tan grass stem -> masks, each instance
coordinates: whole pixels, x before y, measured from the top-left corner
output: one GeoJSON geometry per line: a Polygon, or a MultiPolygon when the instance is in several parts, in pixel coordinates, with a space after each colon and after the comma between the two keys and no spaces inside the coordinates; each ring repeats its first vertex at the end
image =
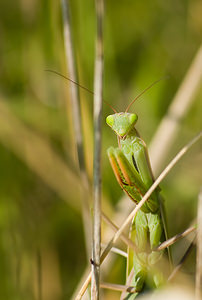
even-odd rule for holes
{"type": "MultiPolygon", "coordinates": [[[[84,154],[83,136],[82,132],[80,103],[79,90],[77,84],[70,84],[71,98],[71,107],[73,116],[74,132],[74,139],[75,139],[78,162],[80,174],[84,190],[81,194],[82,212],[83,221],[85,236],[86,251],[89,260],[91,249],[91,222],[89,205],[90,199],[89,182],[86,169],[84,154]]],[[[69,0],[61,0],[61,4],[63,19],[63,25],[64,41],[66,60],[67,69],[69,73],[69,76],[73,81],[78,82],[77,74],[76,63],[74,52],[74,48],[71,30],[71,24],[69,8],[69,0]]]]}
{"type": "Polygon", "coordinates": [[[104,0],[96,0],[96,55],[95,62],[94,85],[94,159],[93,170],[94,168],[93,177],[93,237],[92,260],[93,260],[92,267],[91,297],[92,300],[96,300],[99,299],[99,289],[100,267],[101,240],[101,161],[102,121],[102,115],[103,81],[103,28],[104,6],[104,0]]]}
{"type": "Polygon", "coordinates": [[[152,169],[155,174],[158,174],[163,162],[170,150],[176,137],[180,127],[180,120],[185,116],[192,104],[195,99],[194,97],[199,89],[202,77],[202,44],[198,50],[185,76],[183,81],[178,90],[173,100],[168,109],[167,113],[161,122],[151,142],[149,149],[150,156],[152,164],[152,169]]]}

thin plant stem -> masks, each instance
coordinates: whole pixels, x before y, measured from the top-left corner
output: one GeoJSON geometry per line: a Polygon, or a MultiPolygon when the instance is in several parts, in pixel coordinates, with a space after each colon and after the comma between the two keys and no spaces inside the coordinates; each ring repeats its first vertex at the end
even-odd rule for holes
{"type": "Polygon", "coordinates": [[[130,286],[122,285],[118,284],[106,283],[102,282],[100,285],[100,287],[104,289],[108,289],[116,291],[125,292],[135,293],[137,292],[134,287],[130,286]]]}
{"type": "Polygon", "coordinates": [[[94,159],[93,190],[93,206],[94,210],[93,221],[93,236],[92,259],[92,271],[91,294],[91,299],[95,300],[99,299],[99,289],[100,267],[101,240],[101,145],[102,113],[102,105],[103,83],[103,28],[104,6],[104,0],[96,0],[96,19],[97,23],[96,30],[96,53],[95,64],[94,87],[94,159]]]}
{"type": "MultiPolygon", "coordinates": [[[[134,268],[132,268],[130,274],[128,275],[126,285],[129,286],[131,285],[134,275],[134,268]]],[[[124,300],[127,296],[128,291],[124,290],[123,290],[121,294],[120,300],[124,300]]]]}
{"type": "Polygon", "coordinates": [[[202,77],[202,46],[201,44],[189,68],[185,77],[168,109],[167,113],[161,122],[155,135],[153,138],[149,148],[149,151],[152,164],[152,169],[155,174],[158,174],[164,160],[172,146],[174,141],[177,136],[178,131],[180,126],[181,119],[185,116],[192,104],[195,98],[194,97],[197,92],[199,88],[202,77]]]}
{"type": "MultiPolygon", "coordinates": [[[[131,222],[133,218],[134,218],[138,211],[147,200],[160,183],[171,170],[175,165],[186,153],[193,145],[195,143],[202,137],[202,130],[198,135],[193,138],[188,144],[183,147],[173,159],[159,176],[147,192],[139,203],[126,219],[123,224],[115,234],[108,244],[106,248],[104,250],[101,256],[100,263],[102,263],[106,257],[116,241],[117,241],[125,229],[131,222]]],[[[77,300],[81,299],[91,280],[91,277],[92,273],[90,273],[86,279],[81,289],[77,295],[76,300],[77,300]]]]}
{"type": "Polygon", "coordinates": [[[201,188],[198,199],[198,212],[197,221],[198,225],[197,236],[197,250],[196,267],[196,283],[195,292],[196,300],[198,300],[202,299],[202,188],[201,188]]]}
{"type": "MultiPolygon", "coordinates": [[[[88,258],[90,258],[91,232],[91,228],[89,202],[90,197],[89,186],[89,182],[86,169],[84,154],[83,137],[82,132],[80,103],[78,86],[75,84],[71,84],[70,88],[71,92],[71,105],[74,123],[74,134],[76,145],[79,169],[84,191],[81,196],[82,208],[82,214],[84,227],[85,237],[86,250],[88,258]]],[[[66,62],[70,78],[75,82],[78,82],[77,77],[76,63],[74,53],[74,48],[72,40],[71,27],[69,8],[69,0],[61,0],[61,4],[63,19],[64,44],[65,48],[66,62]]]]}
{"type": "Polygon", "coordinates": [[[192,226],[190,227],[181,233],[178,234],[167,240],[163,242],[157,247],[154,249],[152,250],[155,251],[160,251],[172,245],[173,244],[177,241],[181,239],[186,236],[192,232],[196,230],[196,226],[192,226]]]}
{"type": "MultiPolygon", "coordinates": [[[[83,281],[85,280],[88,275],[90,271],[90,266],[88,265],[85,269],[77,286],[70,300],[75,300],[80,289],[81,289],[83,281]]],[[[88,293],[85,294],[85,297],[82,297],[86,300],[88,299],[88,300],[90,299],[89,290],[88,288],[88,293]]]]}
{"type": "MultiPolygon", "coordinates": [[[[125,244],[135,251],[137,251],[137,248],[134,242],[123,233],[122,234],[120,237],[125,244]]],[[[102,218],[110,227],[110,228],[114,230],[115,232],[119,230],[119,227],[116,225],[102,212],[102,218]]]]}
{"type": "Polygon", "coordinates": [[[192,250],[195,245],[196,242],[195,239],[194,239],[188,248],[178,264],[175,268],[170,275],[168,279],[168,281],[171,281],[175,276],[182,266],[188,257],[192,250]]]}
{"type": "MultiPolygon", "coordinates": [[[[128,254],[124,251],[116,247],[112,247],[111,250],[111,252],[117,254],[126,258],[128,257],[128,254]]],[[[107,245],[102,243],[101,246],[103,248],[107,247],[105,246],[107,245]]]]}

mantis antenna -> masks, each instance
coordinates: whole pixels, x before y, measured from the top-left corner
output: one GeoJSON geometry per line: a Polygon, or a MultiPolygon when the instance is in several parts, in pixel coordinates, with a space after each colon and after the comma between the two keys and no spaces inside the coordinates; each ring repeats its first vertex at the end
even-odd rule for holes
{"type": "MultiPolygon", "coordinates": [[[[83,89],[93,95],[96,94],[87,88],[83,86],[75,81],[71,79],[56,71],[47,69],[46,71],[45,69],[45,71],[57,74],[58,75],[69,81],[73,83],[79,87],[83,89]]],[[[116,113],[118,112],[107,102],[103,99],[103,102],[107,105],[116,113]]]]}
{"type": "Polygon", "coordinates": [[[156,84],[162,80],[166,79],[167,78],[169,77],[167,76],[165,76],[155,81],[149,86],[142,91],[138,96],[136,96],[134,100],[132,100],[126,109],[125,112],[128,112],[129,108],[133,105],[136,100],[141,96],[148,90],[156,84]]]}

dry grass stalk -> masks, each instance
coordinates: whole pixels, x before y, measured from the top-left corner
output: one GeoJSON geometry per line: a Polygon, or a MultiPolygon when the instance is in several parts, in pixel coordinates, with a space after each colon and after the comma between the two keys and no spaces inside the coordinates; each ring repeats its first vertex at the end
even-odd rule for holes
{"type": "MultiPolygon", "coordinates": [[[[88,275],[90,271],[90,266],[88,265],[85,269],[77,286],[70,300],[74,300],[76,299],[79,292],[82,287],[82,285],[84,281],[88,275]]],[[[83,300],[85,299],[85,300],[89,299],[88,300],[90,299],[90,297],[87,293],[83,296],[83,300]]]]}
{"type": "Polygon", "coordinates": [[[170,246],[176,242],[177,241],[181,239],[186,236],[192,232],[196,230],[196,226],[191,226],[191,227],[182,232],[163,242],[155,249],[153,250],[156,251],[160,251],[170,246]]]}
{"type": "Polygon", "coordinates": [[[149,149],[150,156],[154,173],[159,173],[162,163],[169,152],[176,137],[180,126],[180,121],[186,114],[194,101],[194,97],[196,93],[199,88],[202,77],[202,44],[198,50],[188,71],[183,81],[170,106],[166,115],[161,122],[156,133],[151,142],[149,149]]]}
{"type": "Polygon", "coordinates": [[[192,250],[195,245],[196,242],[195,239],[194,239],[188,248],[178,264],[174,269],[170,275],[168,279],[168,281],[171,281],[175,276],[178,272],[188,257],[192,250]]]}
{"type": "MultiPolygon", "coordinates": [[[[136,247],[135,243],[130,239],[123,233],[122,234],[120,237],[125,244],[135,251],[137,250],[136,247]]],[[[110,227],[110,228],[114,230],[115,232],[119,230],[119,227],[114,224],[102,211],[102,218],[110,227]]]]}
{"type": "Polygon", "coordinates": [[[102,282],[100,285],[100,287],[104,289],[108,289],[116,291],[125,292],[136,293],[136,291],[134,287],[130,286],[122,285],[118,284],[106,283],[102,282]]]}
{"type": "Polygon", "coordinates": [[[103,82],[103,27],[104,5],[104,0],[96,0],[96,18],[97,22],[96,31],[96,53],[95,64],[94,87],[94,163],[93,186],[93,205],[94,209],[93,226],[93,238],[92,261],[93,259],[92,268],[91,297],[92,300],[96,300],[99,299],[99,288],[100,266],[101,239],[101,135],[102,123],[101,125],[102,117],[102,104],[103,82]]]}
{"type": "MultiPolygon", "coordinates": [[[[112,247],[110,251],[110,252],[121,256],[127,258],[128,256],[127,252],[124,251],[119,248],[116,247],[112,247]]],[[[105,248],[106,246],[106,244],[102,243],[101,244],[101,248],[105,248]]]]}
{"type": "MultiPolygon", "coordinates": [[[[82,130],[81,119],[81,114],[79,92],[78,85],[72,83],[70,87],[71,93],[71,107],[73,116],[74,124],[74,136],[76,144],[77,155],[80,174],[84,190],[81,195],[82,209],[82,214],[84,227],[85,237],[86,251],[89,259],[91,254],[91,222],[89,204],[90,195],[89,188],[89,182],[86,169],[84,154],[84,150],[82,130]]],[[[78,82],[77,76],[76,63],[74,53],[74,48],[72,40],[71,27],[69,8],[69,0],[61,0],[61,4],[63,16],[63,22],[64,42],[66,58],[67,69],[70,77],[73,81],[78,82]]]]}

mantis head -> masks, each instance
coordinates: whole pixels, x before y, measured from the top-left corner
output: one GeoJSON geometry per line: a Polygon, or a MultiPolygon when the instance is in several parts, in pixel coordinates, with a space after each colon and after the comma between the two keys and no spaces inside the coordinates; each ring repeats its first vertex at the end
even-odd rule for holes
{"type": "Polygon", "coordinates": [[[116,113],[112,115],[110,115],[106,118],[106,122],[112,129],[116,133],[118,137],[123,138],[127,135],[134,126],[136,124],[138,117],[136,114],[124,112],[125,113],[121,112],[122,113],[116,113]]]}

